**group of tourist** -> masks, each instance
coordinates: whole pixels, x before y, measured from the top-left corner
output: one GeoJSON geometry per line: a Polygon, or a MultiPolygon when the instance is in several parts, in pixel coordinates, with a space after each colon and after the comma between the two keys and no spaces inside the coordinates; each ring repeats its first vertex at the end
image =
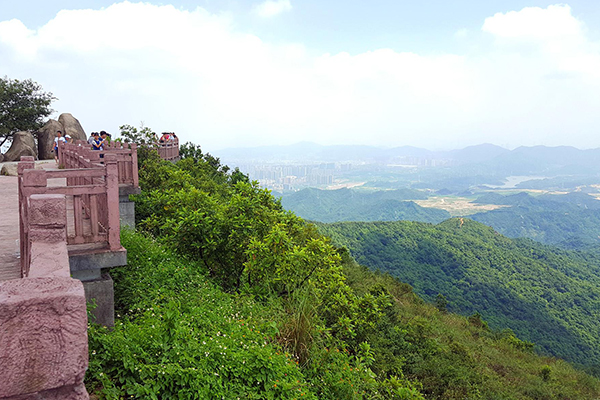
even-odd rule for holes
{"type": "MultiPolygon", "coordinates": [[[[110,134],[104,131],[98,132],[92,132],[87,143],[91,145],[92,150],[104,150],[104,146],[110,143],[111,138],[110,134]]],[[[63,142],[72,143],[73,139],[68,134],[63,137],[62,131],[58,130],[56,136],[54,140],[54,144],[55,160],[58,164],[58,150],[59,142],[63,142]]],[[[163,143],[174,142],[177,138],[176,134],[172,132],[164,132],[158,141],[159,143],[163,143]]],[[[104,155],[100,155],[101,159],[104,155]]],[[[155,138],[156,141],[156,135],[155,138]]]]}
{"type": "Polygon", "coordinates": [[[110,143],[111,135],[108,133],[104,131],[99,131],[101,132],[92,132],[88,140],[88,142],[91,146],[93,150],[104,150],[104,145],[110,143]]]}
{"type": "Polygon", "coordinates": [[[172,132],[163,132],[162,135],[159,140],[159,143],[166,143],[175,141],[177,138],[176,134],[172,132]]]}
{"type": "MultiPolygon", "coordinates": [[[[88,140],[88,142],[93,150],[104,150],[104,146],[110,142],[111,135],[104,131],[99,132],[92,132],[88,140]]],[[[58,130],[55,137],[54,142],[54,146],[55,160],[58,164],[58,148],[60,142],[72,143],[73,141],[72,137],[68,134],[64,136],[62,131],[58,130]]],[[[100,156],[103,157],[103,155],[100,156]]]]}

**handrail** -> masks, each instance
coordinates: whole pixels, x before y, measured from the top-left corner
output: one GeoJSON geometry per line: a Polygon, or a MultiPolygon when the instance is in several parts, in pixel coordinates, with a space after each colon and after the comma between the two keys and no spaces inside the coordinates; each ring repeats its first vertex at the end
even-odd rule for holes
{"type": "Polygon", "coordinates": [[[104,145],[104,150],[92,150],[87,142],[83,141],[78,141],[73,143],[60,142],[59,151],[59,165],[67,169],[101,167],[103,163],[103,159],[108,154],[112,154],[116,156],[118,173],[118,181],[120,185],[130,185],[137,188],[139,185],[137,151],[137,145],[133,143],[128,143],[112,142],[104,145]]]}
{"type": "Polygon", "coordinates": [[[107,150],[102,161],[91,160],[85,157],[94,155],[87,152],[84,146],[68,144],[59,148],[59,155],[64,166],[68,166],[72,169],[46,170],[35,170],[33,157],[23,157],[18,166],[18,182],[20,225],[21,275],[28,276],[31,260],[31,246],[28,209],[31,196],[37,194],[61,194],[67,196],[67,218],[70,222],[67,226],[67,245],[96,243],[109,250],[114,251],[121,249],[120,238],[119,203],[119,181],[137,183],[137,169],[135,167],[136,179],[129,175],[126,164],[134,161],[137,168],[137,160],[131,154],[136,154],[135,147],[130,148],[131,152],[125,160],[107,150]],[[66,179],[66,186],[57,186],[47,187],[48,179],[66,179]]]}
{"type": "Polygon", "coordinates": [[[179,153],[179,138],[175,138],[174,140],[168,140],[164,142],[157,142],[157,150],[159,155],[162,159],[170,161],[174,161],[178,160],[180,156],[179,153]]]}

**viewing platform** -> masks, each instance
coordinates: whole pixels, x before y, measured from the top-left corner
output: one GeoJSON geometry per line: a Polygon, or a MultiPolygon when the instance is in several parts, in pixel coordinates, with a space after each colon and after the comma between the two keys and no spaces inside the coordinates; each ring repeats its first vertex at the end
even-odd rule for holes
{"type": "Polygon", "coordinates": [[[179,138],[174,138],[173,140],[169,140],[157,143],[157,150],[160,157],[165,160],[170,161],[176,161],[180,159],[179,148],[179,138]]]}
{"type": "Polygon", "coordinates": [[[22,157],[17,166],[17,176],[0,176],[0,196],[4,200],[0,221],[0,370],[4,379],[0,379],[0,398],[56,398],[89,399],[83,381],[88,364],[87,323],[86,302],[94,302],[97,306],[90,312],[96,322],[108,326],[114,325],[114,289],[112,279],[103,269],[127,265],[127,253],[120,243],[120,226],[134,225],[134,204],[129,201],[129,195],[139,193],[136,144],[111,143],[100,151],[93,151],[87,142],[59,143],[59,163],[36,163],[32,157],[22,157]]]}

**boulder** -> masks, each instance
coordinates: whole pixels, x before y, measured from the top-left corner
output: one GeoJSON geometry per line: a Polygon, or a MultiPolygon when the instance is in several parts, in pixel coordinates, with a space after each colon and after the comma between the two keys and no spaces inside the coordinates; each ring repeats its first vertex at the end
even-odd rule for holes
{"type": "Polygon", "coordinates": [[[17,176],[18,173],[17,168],[18,163],[14,162],[9,162],[11,163],[4,163],[0,171],[0,175],[9,176],[17,176]]]}
{"type": "Polygon", "coordinates": [[[62,124],[55,120],[51,119],[37,132],[38,142],[38,158],[41,160],[54,159],[54,140],[56,136],[57,130],[64,131],[62,124]]]}
{"type": "Polygon", "coordinates": [[[75,141],[78,140],[87,141],[87,137],[86,134],[78,120],[69,113],[64,113],[59,116],[58,122],[64,127],[63,134],[66,135],[70,135],[75,141]]]}
{"type": "Polygon", "coordinates": [[[35,145],[35,141],[31,132],[21,131],[14,134],[12,139],[12,143],[10,148],[4,155],[4,162],[16,161],[20,160],[21,156],[30,156],[37,157],[37,146],[35,145]]]}
{"type": "MultiPolygon", "coordinates": [[[[2,164],[2,166],[0,170],[0,175],[9,176],[17,176],[18,174],[18,162],[7,162],[2,164]]],[[[42,165],[37,163],[35,165],[35,169],[44,169],[42,165]]]]}

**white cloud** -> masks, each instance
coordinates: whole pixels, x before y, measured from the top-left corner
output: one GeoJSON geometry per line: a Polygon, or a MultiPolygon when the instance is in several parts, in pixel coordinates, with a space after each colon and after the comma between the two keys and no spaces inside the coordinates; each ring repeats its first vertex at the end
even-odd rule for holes
{"type": "Polygon", "coordinates": [[[267,0],[259,4],[254,7],[254,12],[258,15],[265,18],[269,18],[277,15],[291,10],[292,6],[289,0],[267,0]]]}
{"type": "Polygon", "coordinates": [[[454,147],[484,142],[527,144],[598,146],[595,136],[599,122],[597,110],[600,106],[600,56],[597,43],[588,40],[584,24],[572,16],[568,6],[526,9],[486,18],[482,29],[492,40],[487,48],[464,55],[447,54],[427,55],[375,48],[362,54],[337,53],[314,56],[312,50],[297,42],[278,46],[236,29],[231,17],[212,14],[201,8],[189,12],[169,6],[122,2],[100,10],[63,10],[44,26],[33,31],[17,20],[0,22],[0,74],[15,78],[33,78],[60,98],[53,108],[74,114],[88,131],[104,129],[115,132],[120,124],[144,122],[156,130],[176,131],[183,140],[191,140],[210,150],[226,146],[286,143],[308,140],[324,143],[363,143],[392,146],[408,144],[429,147],[454,147]]]}
{"type": "Polygon", "coordinates": [[[529,7],[525,8],[520,11],[512,11],[505,14],[501,13],[497,13],[492,17],[486,18],[482,28],[483,31],[491,33],[497,37],[525,39],[529,38],[540,39],[565,38],[566,37],[576,38],[582,36],[582,23],[571,15],[571,8],[567,5],[551,5],[544,9],[537,7],[529,7]]]}

